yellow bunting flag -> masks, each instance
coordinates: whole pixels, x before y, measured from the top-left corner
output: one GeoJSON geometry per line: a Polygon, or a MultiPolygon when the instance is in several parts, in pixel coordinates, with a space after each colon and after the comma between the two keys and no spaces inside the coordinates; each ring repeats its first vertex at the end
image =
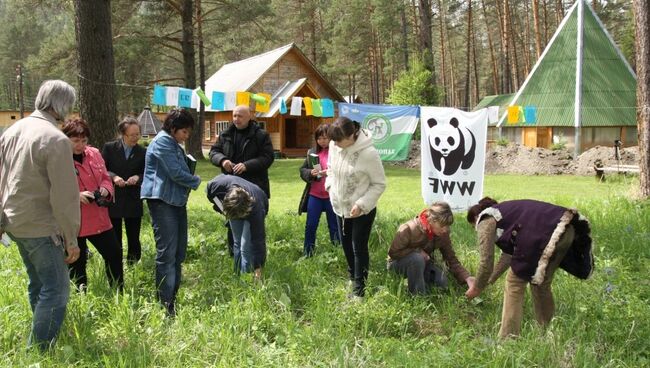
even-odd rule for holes
{"type": "Polygon", "coordinates": [[[305,114],[308,116],[313,115],[312,103],[312,99],[308,97],[304,97],[303,100],[305,108],[305,114]]]}
{"type": "Polygon", "coordinates": [[[515,124],[519,122],[519,120],[520,106],[509,106],[507,109],[507,123],[510,124],[515,124]]]}
{"type": "Polygon", "coordinates": [[[238,92],[240,91],[236,92],[236,103],[238,106],[241,105],[246,105],[246,106],[250,105],[250,93],[248,92],[238,92]]]}
{"type": "Polygon", "coordinates": [[[256,111],[259,112],[269,112],[270,107],[271,95],[267,93],[257,93],[256,95],[263,98],[263,103],[260,103],[260,102],[256,100],[256,111]]]}

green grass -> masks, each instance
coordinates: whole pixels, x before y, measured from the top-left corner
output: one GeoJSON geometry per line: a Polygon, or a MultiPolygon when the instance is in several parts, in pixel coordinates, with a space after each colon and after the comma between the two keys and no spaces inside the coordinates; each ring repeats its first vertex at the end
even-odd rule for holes
{"type": "MultiPolygon", "coordinates": [[[[368,297],[360,304],[347,301],[345,262],[341,249],[329,245],[322,217],[315,258],[301,258],[305,216],[297,216],[298,201],[304,185],[297,175],[301,160],[276,160],[271,171],[271,210],[267,218],[268,258],[263,285],[252,285],[250,274],[236,278],[225,245],[224,219],[213,212],[204,195],[204,184],[192,194],[189,205],[190,241],[178,303],[179,317],[168,321],[155,301],[154,276],[154,245],[148,215],[142,222],[143,261],[126,270],[126,290],[122,296],[111,293],[105,279],[101,257],[94,255],[89,265],[89,292],[85,295],[73,294],[59,340],[52,354],[42,355],[25,349],[31,318],[26,292],[27,276],[15,246],[0,250],[0,366],[81,367],[158,367],[322,366],[561,367],[637,367],[649,365],[650,267],[650,204],[627,199],[637,184],[632,178],[598,184],[592,177],[552,176],[487,176],[484,193],[498,199],[535,198],[577,208],[592,220],[597,270],[589,281],[580,281],[559,270],[554,281],[557,311],[550,328],[544,331],[536,326],[528,299],[522,338],[501,343],[495,339],[500,318],[503,279],[485,291],[479,304],[468,303],[463,296],[464,288],[452,282],[450,290],[425,297],[411,297],[406,293],[404,281],[385,271],[386,252],[396,228],[423,208],[419,185],[419,171],[387,165],[388,187],[380,201],[370,244],[371,264],[368,297]]],[[[459,213],[452,228],[452,239],[460,260],[474,273],[479,262],[474,232],[459,213]]],[[[216,174],[216,168],[201,162],[198,169],[204,183],[216,174]]]]}

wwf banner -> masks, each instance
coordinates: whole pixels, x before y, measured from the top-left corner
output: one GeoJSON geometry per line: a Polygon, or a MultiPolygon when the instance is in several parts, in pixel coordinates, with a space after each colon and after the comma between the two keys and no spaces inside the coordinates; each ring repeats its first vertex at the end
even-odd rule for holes
{"type": "Polygon", "coordinates": [[[382,161],[393,161],[406,160],[408,156],[412,134],[413,134],[417,126],[419,108],[416,106],[401,106],[339,103],[339,115],[344,116],[356,121],[360,122],[363,128],[369,130],[372,134],[373,143],[379,154],[382,161]]]}
{"type": "Polygon", "coordinates": [[[454,211],[464,211],[479,201],[482,196],[483,186],[488,118],[488,110],[484,109],[474,112],[467,112],[452,108],[430,107],[421,107],[421,187],[424,200],[427,205],[435,201],[447,201],[454,211]]]}

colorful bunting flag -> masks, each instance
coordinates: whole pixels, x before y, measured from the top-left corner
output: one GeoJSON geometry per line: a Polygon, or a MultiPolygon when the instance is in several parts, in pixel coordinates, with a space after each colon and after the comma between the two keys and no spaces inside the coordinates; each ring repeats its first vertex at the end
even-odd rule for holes
{"type": "Polygon", "coordinates": [[[250,92],[238,92],[240,91],[236,92],[236,104],[237,106],[242,105],[250,106],[250,92]]]}
{"type": "Polygon", "coordinates": [[[518,123],[520,119],[519,118],[520,107],[518,106],[509,106],[507,110],[507,123],[510,124],[514,124],[518,123]]]}
{"type": "Polygon", "coordinates": [[[177,106],[187,108],[191,108],[192,104],[192,91],[191,89],[183,88],[179,88],[179,97],[178,101],[177,106]]]}
{"type": "Polygon", "coordinates": [[[210,106],[211,104],[211,102],[205,94],[203,90],[200,87],[196,92],[198,96],[205,106],[210,106]]]}
{"type": "Polygon", "coordinates": [[[328,99],[321,99],[322,115],[322,117],[334,117],[334,105],[332,100],[328,99]]]}
{"type": "Polygon", "coordinates": [[[305,108],[305,114],[308,116],[313,115],[312,100],[310,97],[305,97],[304,96],[303,101],[305,108]]]}
{"type": "Polygon", "coordinates": [[[154,90],[152,103],[158,105],[166,105],[166,89],[164,86],[158,85],[154,85],[154,90]]]}
{"type": "Polygon", "coordinates": [[[491,124],[497,123],[499,119],[499,106],[489,106],[488,109],[488,123],[491,124]]]}
{"type": "Polygon", "coordinates": [[[225,92],[213,91],[212,96],[212,106],[211,104],[212,109],[216,110],[221,111],[225,110],[225,92]]]}
{"type": "Polygon", "coordinates": [[[303,114],[301,113],[302,107],[302,99],[301,97],[294,96],[292,99],[290,114],[290,115],[295,116],[300,116],[303,114]]]}
{"type": "Polygon", "coordinates": [[[261,97],[263,101],[263,103],[261,103],[256,100],[256,111],[258,112],[262,112],[264,113],[269,112],[270,108],[271,95],[267,93],[257,93],[256,95],[257,97],[261,97]]]}
{"type": "Polygon", "coordinates": [[[234,110],[237,105],[237,101],[236,96],[237,98],[237,93],[235,92],[226,92],[225,95],[225,106],[224,110],[229,111],[230,111],[234,110]]]}
{"type": "Polygon", "coordinates": [[[313,98],[312,103],[313,116],[317,117],[321,117],[322,115],[321,99],[314,99],[313,98]]]}
{"type": "Polygon", "coordinates": [[[179,87],[166,87],[166,101],[165,105],[170,106],[178,106],[179,100],[179,87]]]}
{"type": "Polygon", "coordinates": [[[535,124],[536,122],[536,107],[534,106],[525,106],[524,112],[525,120],[527,124],[535,124]]]}
{"type": "Polygon", "coordinates": [[[280,98],[280,112],[281,114],[285,114],[287,113],[287,109],[286,102],[284,98],[280,98]]]}

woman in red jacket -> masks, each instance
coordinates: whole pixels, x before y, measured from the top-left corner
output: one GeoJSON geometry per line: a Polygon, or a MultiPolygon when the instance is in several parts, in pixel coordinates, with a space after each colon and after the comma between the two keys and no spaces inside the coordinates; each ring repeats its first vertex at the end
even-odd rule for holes
{"type": "Polygon", "coordinates": [[[69,265],[71,278],[79,290],[85,290],[87,283],[86,265],[87,261],[88,247],[85,240],[90,241],[104,259],[107,277],[111,287],[123,288],[123,278],[122,251],[112,229],[108,208],[113,199],[114,191],[112,183],[101,154],[97,149],[88,145],[88,139],[91,133],[87,124],[83,119],[75,119],[66,121],[63,127],[63,132],[71,140],[73,147],[73,158],[78,181],[81,210],[81,225],[78,240],[80,255],[77,261],[69,265]]]}

